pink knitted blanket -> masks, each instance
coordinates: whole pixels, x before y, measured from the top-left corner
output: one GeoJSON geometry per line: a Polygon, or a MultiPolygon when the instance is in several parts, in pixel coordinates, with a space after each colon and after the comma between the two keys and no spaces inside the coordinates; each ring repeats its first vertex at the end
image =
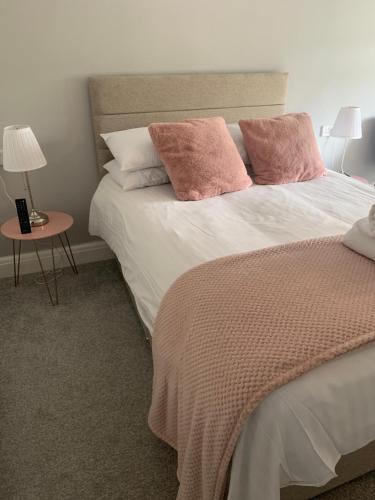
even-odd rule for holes
{"type": "Polygon", "coordinates": [[[252,411],[270,392],[322,363],[375,339],[375,263],[342,246],[340,238],[316,239],[223,258],[203,264],[187,272],[176,281],[163,299],[157,319],[153,341],[154,375],[153,394],[148,423],[154,433],[178,451],[178,475],[180,482],[178,500],[218,500],[224,497],[229,464],[244,421],[252,411]]]}

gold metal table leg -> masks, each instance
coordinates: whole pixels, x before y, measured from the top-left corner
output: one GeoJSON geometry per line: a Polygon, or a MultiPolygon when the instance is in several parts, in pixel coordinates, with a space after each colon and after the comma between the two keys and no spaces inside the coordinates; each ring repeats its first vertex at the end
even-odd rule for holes
{"type": "Polygon", "coordinates": [[[54,246],[54,239],[55,238],[51,237],[51,250],[53,269],[54,278],[55,296],[55,304],[58,305],[59,301],[58,296],[57,279],[55,263],[54,246]]]}
{"type": "Polygon", "coordinates": [[[64,251],[68,261],[72,269],[75,274],[78,274],[78,269],[76,265],[74,257],[67,234],[65,231],[64,233],[69,250],[70,256],[69,255],[64,243],[60,233],[58,236],[62,247],[64,251]]]}
{"type": "Polygon", "coordinates": [[[15,287],[17,287],[19,283],[20,279],[20,267],[21,253],[21,249],[22,241],[18,239],[18,252],[16,252],[16,241],[12,239],[13,255],[13,261],[14,277],[14,281],[15,287]],[[18,254],[17,261],[16,263],[16,253],[18,254]]]}
{"type": "MultiPolygon", "coordinates": [[[[34,247],[39,263],[43,278],[45,284],[48,292],[51,303],[53,306],[55,305],[50,288],[48,282],[43,266],[41,260],[38,249],[38,247],[35,240],[33,240],[34,247]]],[[[56,272],[55,274],[55,279],[56,277],[56,272]]]]}

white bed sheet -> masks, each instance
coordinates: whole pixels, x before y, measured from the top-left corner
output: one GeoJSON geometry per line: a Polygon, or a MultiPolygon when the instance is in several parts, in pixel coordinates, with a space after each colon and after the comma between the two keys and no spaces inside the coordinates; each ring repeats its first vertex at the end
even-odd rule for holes
{"type": "MultiPolygon", "coordinates": [[[[170,185],[166,185],[125,192],[107,175],[102,180],[92,200],[90,215],[90,233],[104,239],[112,249],[121,263],[124,275],[133,292],[141,316],[150,331],[163,295],[176,278],[185,271],[198,264],[222,256],[310,238],[344,233],[358,219],[365,216],[375,199],[375,188],[330,171],[326,177],[307,182],[277,186],[254,186],[247,190],[197,202],[180,202],[176,200],[170,185]]],[[[229,500],[274,500],[279,498],[279,488],[291,484],[322,485],[335,475],[334,468],[340,456],[355,450],[375,439],[375,343],[331,361],[277,390],[264,400],[248,419],[237,445],[232,464],[229,500]]]]}

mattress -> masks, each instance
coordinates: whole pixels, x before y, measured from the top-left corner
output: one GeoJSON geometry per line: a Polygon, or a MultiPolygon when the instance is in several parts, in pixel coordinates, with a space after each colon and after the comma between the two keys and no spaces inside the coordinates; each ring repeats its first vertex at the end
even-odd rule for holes
{"type": "MultiPolygon", "coordinates": [[[[166,185],[125,192],[107,175],[102,180],[93,198],[90,213],[90,233],[104,239],[115,253],[122,266],[124,275],[134,295],[139,312],[150,332],[164,293],[180,274],[198,264],[222,256],[310,238],[341,234],[348,230],[354,221],[365,216],[375,200],[375,191],[373,187],[334,172],[328,172],[328,176],[307,182],[275,186],[254,186],[247,190],[196,202],[181,202],[176,200],[171,185],[166,185]]],[[[273,500],[279,497],[279,488],[291,484],[322,485],[335,476],[335,466],[341,455],[352,452],[375,439],[375,401],[373,389],[375,385],[375,344],[369,345],[329,362],[273,392],[248,418],[234,452],[228,500],[273,500]]]]}

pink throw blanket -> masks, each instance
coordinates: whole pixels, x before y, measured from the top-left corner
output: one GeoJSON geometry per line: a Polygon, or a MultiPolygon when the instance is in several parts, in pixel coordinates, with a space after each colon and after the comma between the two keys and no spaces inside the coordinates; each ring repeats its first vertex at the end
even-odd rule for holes
{"type": "Polygon", "coordinates": [[[178,451],[178,475],[180,482],[178,500],[218,500],[224,497],[229,464],[238,438],[246,418],[269,393],[322,363],[375,339],[375,263],[343,246],[339,237],[300,242],[223,258],[200,265],[178,278],[164,298],[157,318],[153,340],[154,378],[152,404],[149,416],[149,424],[154,433],[178,451]]]}

